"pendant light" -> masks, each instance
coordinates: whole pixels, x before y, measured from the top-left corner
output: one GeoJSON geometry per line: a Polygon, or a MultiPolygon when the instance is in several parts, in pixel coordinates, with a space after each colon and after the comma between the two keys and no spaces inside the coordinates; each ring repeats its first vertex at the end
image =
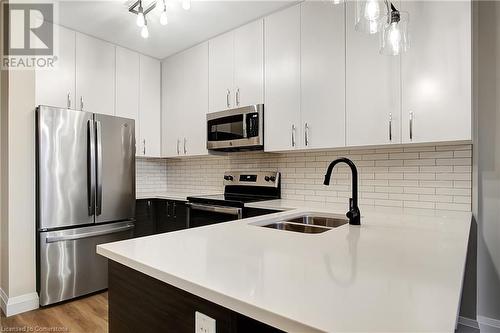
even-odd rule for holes
{"type": "Polygon", "coordinates": [[[149,31],[147,25],[147,20],[144,20],[144,24],[142,28],[141,29],[141,37],[145,39],[147,39],[149,36],[149,31]]]}
{"type": "Polygon", "coordinates": [[[142,2],[143,1],[139,0],[139,4],[137,17],[136,22],[137,26],[142,28],[145,24],[145,20],[144,11],[142,6],[142,2]]]}
{"type": "Polygon", "coordinates": [[[384,5],[383,1],[377,0],[356,0],[355,21],[355,29],[358,31],[367,33],[374,34],[380,31],[380,25],[381,19],[384,15],[384,5]]]}
{"type": "Polygon", "coordinates": [[[409,19],[409,14],[406,12],[402,12],[396,9],[394,5],[386,3],[388,13],[382,25],[381,37],[380,54],[396,56],[404,52],[406,52],[409,47],[409,41],[407,27],[409,19]]]}
{"type": "Polygon", "coordinates": [[[162,6],[160,7],[162,8],[160,16],[160,24],[163,25],[167,25],[168,23],[168,19],[166,5],[166,1],[164,0],[162,0],[161,3],[162,6]]]}
{"type": "Polygon", "coordinates": [[[185,10],[189,10],[191,7],[191,0],[182,0],[182,8],[185,10]]]}

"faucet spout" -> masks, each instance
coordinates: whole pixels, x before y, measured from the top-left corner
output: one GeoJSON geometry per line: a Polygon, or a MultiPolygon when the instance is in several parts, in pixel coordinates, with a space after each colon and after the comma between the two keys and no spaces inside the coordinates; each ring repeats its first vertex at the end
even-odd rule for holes
{"type": "Polygon", "coordinates": [[[354,163],[350,159],[346,158],[338,158],[330,163],[330,165],[328,166],[324,181],[324,185],[329,185],[330,183],[331,175],[335,166],[339,163],[343,163],[347,164],[350,168],[352,173],[352,196],[349,201],[349,210],[346,215],[349,219],[349,223],[352,225],[360,225],[360,213],[358,205],[358,178],[357,169],[354,163]]]}

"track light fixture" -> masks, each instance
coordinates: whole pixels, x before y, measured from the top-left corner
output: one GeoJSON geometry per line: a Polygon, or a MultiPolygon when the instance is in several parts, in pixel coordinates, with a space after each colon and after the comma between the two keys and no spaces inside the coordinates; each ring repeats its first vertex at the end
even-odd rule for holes
{"type": "MultiPolygon", "coordinates": [[[[160,0],[152,1],[145,7],[142,5],[146,2],[142,0],[138,0],[129,7],[129,12],[137,15],[136,22],[137,26],[141,28],[140,33],[143,38],[149,38],[149,30],[147,26],[147,14],[151,12],[153,9],[157,8],[159,15],[159,20],[160,24],[164,26],[168,24],[167,5],[167,0],[160,0]]],[[[182,6],[185,10],[189,10],[191,7],[191,0],[179,0],[182,2],[182,6]]]]}

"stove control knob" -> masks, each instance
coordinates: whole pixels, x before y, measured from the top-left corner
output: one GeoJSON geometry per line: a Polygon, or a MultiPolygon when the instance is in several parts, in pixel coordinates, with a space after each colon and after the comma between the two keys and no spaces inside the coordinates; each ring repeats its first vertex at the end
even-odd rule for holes
{"type": "Polygon", "coordinates": [[[275,182],[276,178],[275,176],[265,176],[265,181],[268,181],[275,182]]]}
{"type": "Polygon", "coordinates": [[[233,181],[233,176],[229,175],[224,175],[224,180],[229,181],[233,181]]]}

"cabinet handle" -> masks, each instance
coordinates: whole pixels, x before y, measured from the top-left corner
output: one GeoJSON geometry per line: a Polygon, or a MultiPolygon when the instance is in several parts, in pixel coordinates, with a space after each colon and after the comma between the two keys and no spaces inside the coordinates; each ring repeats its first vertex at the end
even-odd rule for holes
{"type": "Polygon", "coordinates": [[[390,113],[389,116],[389,141],[392,141],[392,113],[390,113]]]}
{"type": "Polygon", "coordinates": [[[230,91],[231,90],[227,89],[226,96],[226,102],[227,108],[230,108],[230,91]]]}
{"type": "Polygon", "coordinates": [[[177,203],[173,202],[173,205],[172,214],[174,218],[178,217],[176,215],[176,204],[177,203]]]}
{"type": "Polygon", "coordinates": [[[292,124],[291,131],[291,141],[292,147],[295,147],[295,134],[296,128],[294,124],[292,124]]]}
{"type": "Polygon", "coordinates": [[[413,115],[414,117],[413,111],[410,111],[409,114],[409,136],[410,140],[413,140],[413,115]]]}
{"type": "Polygon", "coordinates": [[[186,156],[187,152],[187,147],[186,146],[187,140],[188,139],[184,138],[184,153],[186,156]]]}
{"type": "Polygon", "coordinates": [[[304,127],[305,139],[305,146],[308,146],[309,144],[309,127],[307,122],[306,122],[304,127]]]}
{"type": "Polygon", "coordinates": [[[237,88],[235,97],[236,101],[236,106],[239,106],[240,104],[240,90],[241,89],[237,88]]]}
{"type": "Polygon", "coordinates": [[[170,213],[169,209],[170,205],[168,200],[166,203],[167,217],[170,217],[171,216],[170,213]]]}
{"type": "Polygon", "coordinates": [[[143,155],[146,155],[146,141],[147,140],[143,139],[143,155]]]}
{"type": "Polygon", "coordinates": [[[84,103],[83,96],[81,96],[80,99],[80,110],[83,111],[84,107],[84,103]]]}
{"type": "Polygon", "coordinates": [[[180,153],[180,149],[179,144],[180,146],[180,141],[181,140],[177,139],[177,155],[181,154],[180,153]]]}
{"type": "Polygon", "coordinates": [[[67,94],[67,108],[71,108],[71,95],[69,91],[67,94]]]}

